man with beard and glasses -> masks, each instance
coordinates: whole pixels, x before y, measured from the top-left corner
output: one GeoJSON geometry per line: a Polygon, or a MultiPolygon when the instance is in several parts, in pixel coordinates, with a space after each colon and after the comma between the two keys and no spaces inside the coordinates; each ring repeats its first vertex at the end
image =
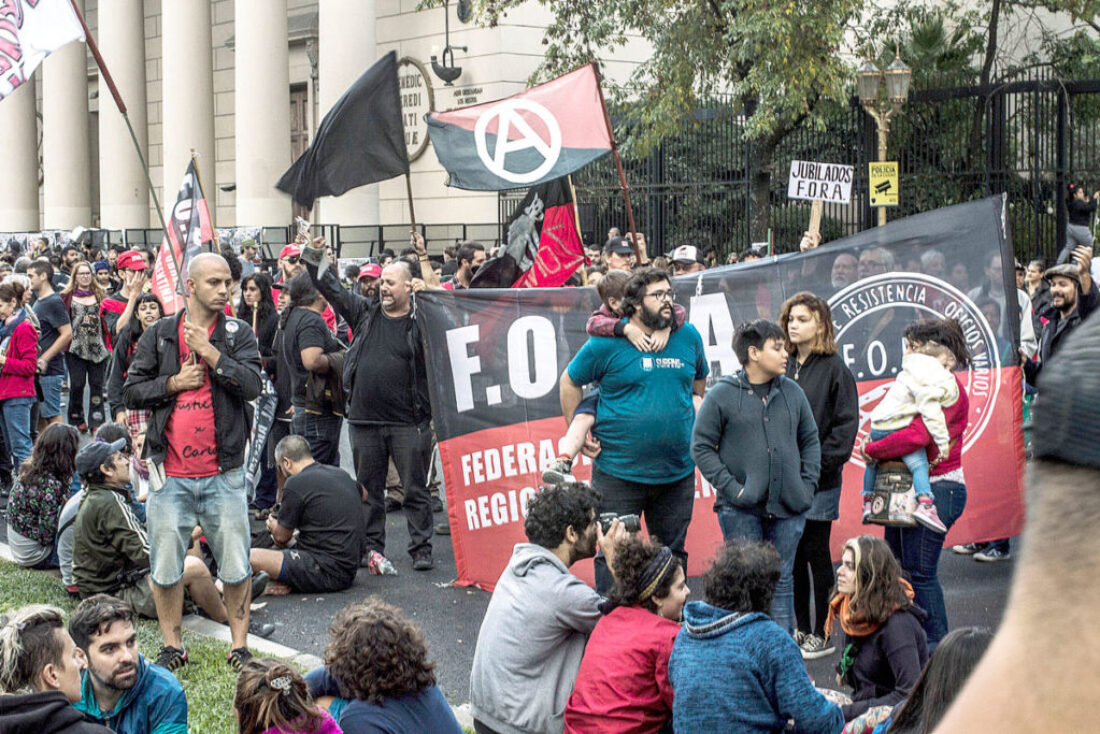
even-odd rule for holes
{"type": "MultiPolygon", "coordinates": [[[[709,369],[700,335],[692,325],[686,324],[672,332],[662,351],[640,352],[630,340],[610,337],[591,337],[570,363],[560,379],[560,398],[564,417],[569,423],[582,399],[582,385],[600,382],[600,392],[594,436],[601,448],[593,464],[592,485],[602,496],[599,513],[644,514],[649,531],[667,545],[686,568],[685,538],[694,500],[694,466],[689,449],[696,408],[701,401],[709,369]]],[[[667,272],[643,268],[630,277],[621,309],[632,325],[648,334],[670,327],[673,322],[673,293],[667,272]]],[[[596,590],[608,592],[612,580],[602,553],[595,558],[596,590]]]]}
{"type": "Polygon", "coordinates": [[[1039,377],[1045,363],[1057,353],[1068,335],[1083,323],[1086,318],[1100,305],[1100,291],[1092,280],[1090,270],[1092,255],[1087,247],[1078,247],[1073,253],[1073,261],[1046,269],[1043,277],[1050,284],[1051,306],[1042,314],[1047,321],[1043,329],[1036,361],[1027,360],[1023,363],[1026,378],[1029,383],[1043,389],[1039,377]]]}
{"type": "Polygon", "coordinates": [[[85,600],[73,612],[69,622],[69,632],[78,648],[84,652],[87,667],[82,676],[81,699],[75,706],[87,716],[117,732],[128,734],[187,734],[187,698],[179,681],[165,669],[147,662],[138,651],[133,609],[126,602],[101,593],[85,600]]]}
{"type": "Polygon", "coordinates": [[[510,561],[497,582],[480,629],[470,677],[470,699],[475,731],[481,734],[500,732],[523,732],[538,734],[563,731],[565,708],[578,672],[587,640],[601,616],[599,595],[568,570],[576,562],[596,555],[597,543],[611,562],[618,544],[628,536],[618,519],[603,534],[596,516],[597,496],[581,483],[567,483],[544,489],[529,500],[524,528],[529,542],[516,544],[510,561]]]}

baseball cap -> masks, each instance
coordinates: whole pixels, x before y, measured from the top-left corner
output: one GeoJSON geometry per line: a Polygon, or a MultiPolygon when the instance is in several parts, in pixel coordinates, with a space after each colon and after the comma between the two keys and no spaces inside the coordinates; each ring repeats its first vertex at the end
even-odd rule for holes
{"type": "Polygon", "coordinates": [[[295,244],[287,244],[280,251],[279,259],[289,258],[290,257],[299,257],[301,254],[301,248],[295,244]]]}
{"type": "Polygon", "coordinates": [[[126,439],[123,438],[111,443],[99,441],[91,441],[79,450],[75,458],[75,466],[78,474],[89,474],[97,470],[108,461],[110,457],[119,452],[126,446],[126,439]]]}
{"type": "Polygon", "coordinates": [[[1070,332],[1055,356],[1044,367],[1039,379],[1043,399],[1035,402],[1032,440],[1035,457],[1086,467],[1100,468],[1100,423],[1096,420],[1095,407],[1100,399],[1100,372],[1094,368],[1100,358],[1100,318],[1093,316],[1070,332]]]}
{"type": "Polygon", "coordinates": [[[670,256],[671,262],[694,263],[701,263],[705,262],[702,251],[697,247],[690,245],[681,245],[674,250],[670,256]]]}
{"type": "Polygon", "coordinates": [[[634,254],[634,249],[629,240],[624,236],[610,238],[605,245],[604,250],[607,253],[612,254],[627,255],[634,254]]]}
{"type": "Polygon", "coordinates": [[[359,269],[358,280],[361,280],[365,278],[379,278],[382,273],[382,269],[380,265],[373,263],[366,263],[359,269]]]}
{"type": "Polygon", "coordinates": [[[257,248],[258,246],[256,240],[252,238],[247,238],[242,240],[240,244],[241,249],[248,248],[257,248]]]}
{"type": "Polygon", "coordinates": [[[1078,265],[1075,263],[1066,263],[1064,264],[1056,265],[1049,268],[1044,272],[1044,279],[1049,281],[1056,276],[1060,276],[1068,278],[1076,282],[1080,287],[1081,283],[1081,277],[1078,265]]]}
{"type": "Polygon", "coordinates": [[[133,250],[127,250],[119,254],[116,263],[116,268],[119,270],[127,269],[134,270],[143,270],[147,268],[143,253],[133,250]]]}

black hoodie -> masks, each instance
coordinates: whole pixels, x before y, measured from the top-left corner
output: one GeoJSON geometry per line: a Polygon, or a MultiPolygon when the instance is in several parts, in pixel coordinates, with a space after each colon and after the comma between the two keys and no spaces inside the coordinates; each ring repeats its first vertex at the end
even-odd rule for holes
{"type": "Polygon", "coordinates": [[[4,734],[111,734],[111,730],[101,725],[88,721],[82,712],[73,707],[61,691],[48,691],[19,695],[0,695],[0,731],[4,734]]]}
{"type": "Polygon", "coordinates": [[[855,379],[839,355],[810,354],[800,368],[795,355],[789,359],[786,375],[796,381],[803,390],[809,403],[818,428],[821,447],[821,470],[816,491],[831,490],[841,486],[843,467],[850,457],[853,450],[859,423],[859,398],[855,379]]]}

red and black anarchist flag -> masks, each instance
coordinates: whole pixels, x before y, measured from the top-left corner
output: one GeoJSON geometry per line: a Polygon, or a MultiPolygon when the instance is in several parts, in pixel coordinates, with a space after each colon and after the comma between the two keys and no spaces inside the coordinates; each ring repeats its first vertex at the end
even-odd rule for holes
{"type": "Polygon", "coordinates": [[[449,174],[448,185],[469,190],[504,190],[545,183],[567,175],[610,152],[613,146],[595,64],[591,64],[508,98],[445,112],[426,114],[431,140],[438,159],[449,174]]]}
{"type": "Polygon", "coordinates": [[[167,223],[168,227],[158,252],[152,278],[152,289],[161,301],[166,315],[171,315],[182,309],[187,295],[185,283],[190,259],[203,251],[203,244],[214,241],[214,232],[210,212],[201,186],[193,158],[189,164],[167,223]]]}
{"type": "Polygon", "coordinates": [[[481,288],[536,287],[557,287],[563,285],[585,260],[583,245],[579,235],[571,187],[566,177],[531,188],[508,222],[506,240],[503,252],[485,263],[474,276],[470,287],[481,288]]]}

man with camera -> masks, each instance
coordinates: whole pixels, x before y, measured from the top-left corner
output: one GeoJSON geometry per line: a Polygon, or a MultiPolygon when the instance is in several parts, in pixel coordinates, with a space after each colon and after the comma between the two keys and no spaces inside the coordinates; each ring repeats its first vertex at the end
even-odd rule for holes
{"type": "Polygon", "coordinates": [[[601,616],[599,595],[568,570],[577,561],[595,556],[598,545],[610,564],[614,557],[616,544],[628,535],[623,523],[612,517],[606,530],[596,517],[597,496],[583,483],[565,483],[544,489],[529,500],[524,528],[529,542],[515,545],[511,560],[498,580],[481,626],[473,660],[470,695],[476,733],[515,732],[544,733],[562,732],[564,711],[578,671],[588,637],[601,616]]]}
{"type": "MultiPolygon", "coordinates": [[[[648,530],[671,549],[687,571],[685,540],[694,502],[694,465],[689,451],[696,406],[701,401],[709,369],[700,335],[692,325],[686,324],[672,331],[664,348],[657,352],[640,352],[628,338],[591,337],[570,363],[560,380],[560,398],[564,416],[569,423],[582,399],[581,385],[600,382],[598,417],[593,433],[596,440],[586,447],[586,454],[595,456],[591,484],[601,495],[600,513],[644,514],[648,530]]],[[[672,326],[674,295],[668,274],[649,268],[637,271],[628,281],[622,308],[632,325],[647,335],[672,326]]],[[[611,578],[605,558],[597,556],[595,563],[596,589],[604,594],[611,588],[611,578]]]]}

